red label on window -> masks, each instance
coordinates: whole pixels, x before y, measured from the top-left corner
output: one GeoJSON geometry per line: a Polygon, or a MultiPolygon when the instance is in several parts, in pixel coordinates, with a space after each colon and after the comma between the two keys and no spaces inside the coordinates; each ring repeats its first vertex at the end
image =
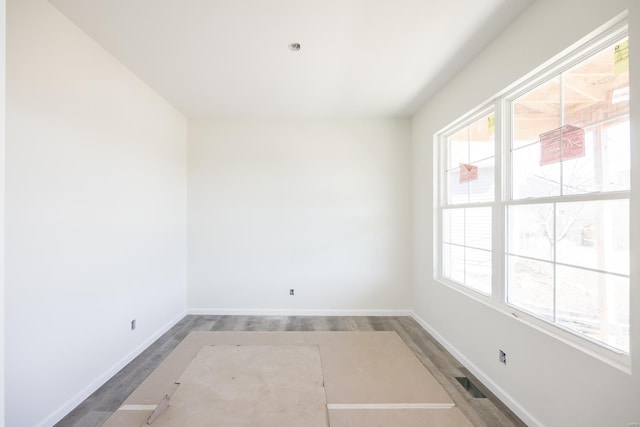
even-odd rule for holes
{"type": "Polygon", "coordinates": [[[478,179],[478,167],[470,164],[460,164],[460,175],[459,182],[461,183],[473,181],[478,179]]]}
{"type": "Polygon", "coordinates": [[[540,144],[541,150],[540,165],[545,165],[585,156],[585,149],[584,142],[585,138],[584,129],[570,125],[566,125],[562,127],[540,135],[540,144]]]}

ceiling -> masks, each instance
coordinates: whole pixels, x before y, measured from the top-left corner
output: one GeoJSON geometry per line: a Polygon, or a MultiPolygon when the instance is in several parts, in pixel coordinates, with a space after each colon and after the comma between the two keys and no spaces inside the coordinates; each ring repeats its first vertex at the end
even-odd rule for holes
{"type": "Polygon", "coordinates": [[[189,117],[329,118],[384,117],[408,117],[467,63],[534,0],[127,0],[49,0],[52,4],[173,105],[189,117]],[[289,43],[301,43],[301,49],[296,52],[289,50],[289,43]]]}

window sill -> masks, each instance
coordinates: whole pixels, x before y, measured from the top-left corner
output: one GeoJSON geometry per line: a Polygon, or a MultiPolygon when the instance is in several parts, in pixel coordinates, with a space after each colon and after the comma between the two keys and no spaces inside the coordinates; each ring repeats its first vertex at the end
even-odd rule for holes
{"type": "Polygon", "coordinates": [[[549,323],[506,303],[496,304],[493,298],[482,294],[464,286],[443,278],[434,278],[435,282],[443,285],[492,309],[508,317],[513,320],[517,321],[590,356],[604,363],[629,375],[632,373],[631,356],[629,354],[606,347],[596,342],[553,324],[549,323]]]}

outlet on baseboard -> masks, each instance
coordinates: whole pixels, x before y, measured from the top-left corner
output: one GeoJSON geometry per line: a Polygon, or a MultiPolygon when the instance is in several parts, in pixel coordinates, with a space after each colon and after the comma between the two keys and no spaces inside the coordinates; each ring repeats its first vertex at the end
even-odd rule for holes
{"type": "Polygon", "coordinates": [[[130,324],[131,328],[132,331],[136,329],[136,319],[132,319],[130,324]]]}

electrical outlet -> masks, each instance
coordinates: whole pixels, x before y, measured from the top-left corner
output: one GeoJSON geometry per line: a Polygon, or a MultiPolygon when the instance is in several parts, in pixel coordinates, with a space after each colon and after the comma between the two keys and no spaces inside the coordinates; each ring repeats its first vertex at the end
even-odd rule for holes
{"type": "Polygon", "coordinates": [[[293,296],[294,294],[294,289],[290,289],[290,295],[293,296]]]}
{"type": "Polygon", "coordinates": [[[134,320],[131,320],[131,325],[130,323],[131,329],[132,331],[136,329],[136,319],[132,319],[134,320]]]}
{"type": "Polygon", "coordinates": [[[506,353],[504,351],[500,350],[499,351],[499,362],[506,365],[507,361],[506,360],[506,353]]]}

